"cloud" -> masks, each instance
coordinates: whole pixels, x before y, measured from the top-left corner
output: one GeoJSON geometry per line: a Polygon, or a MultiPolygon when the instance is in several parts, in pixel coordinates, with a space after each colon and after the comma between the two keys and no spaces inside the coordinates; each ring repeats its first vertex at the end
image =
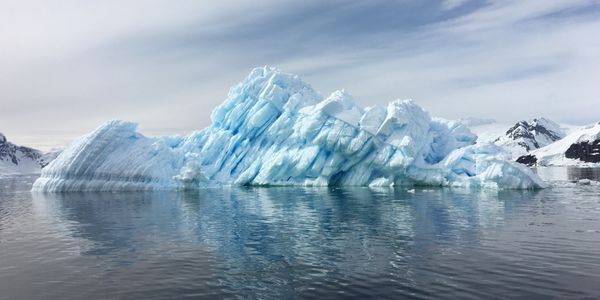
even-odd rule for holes
{"type": "MultiPolygon", "coordinates": [[[[510,121],[542,115],[561,121],[584,123],[600,119],[594,108],[600,90],[595,81],[600,65],[600,40],[592,38],[600,29],[600,2],[579,0],[517,1],[407,1],[377,0],[365,2],[345,1],[262,1],[258,3],[235,1],[104,1],[96,3],[64,0],[40,1],[6,1],[0,3],[0,129],[22,141],[45,130],[64,133],[61,141],[89,131],[109,117],[138,121],[147,133],[183,133],[209,125],[209,112],[224,99],[229,88],[244,78],[252,67],[269,64],[299,74],[324,94],[346,87],[363,104],[383,104],[396,98],[413,98],[436,115],[447,117],[481,116],[510,121]]],[[[40,140],[60,139],[54,134],[45,134],[40,140]]]]}
{"type": "Polygon", "coordinates": [[[449,10],[454,9],[463,5],[467,3],[469,1],[467,0],[446,0],[442,2],[442,7],[447,10],[449,10]]]}

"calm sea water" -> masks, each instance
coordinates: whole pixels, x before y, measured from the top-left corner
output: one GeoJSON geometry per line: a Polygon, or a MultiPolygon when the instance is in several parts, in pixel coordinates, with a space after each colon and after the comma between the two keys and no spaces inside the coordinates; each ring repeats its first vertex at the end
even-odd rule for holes
{"type": "MultiPolygon", "coordinates": [[[[474,191],[455,189],[380,190],[363,188],[350,189],[248,188],[213,189],[192,193],[97,193],[37,194],[28,192],[34,177],[0,178],[0,299],[89,299],[248,298],[276,299],[295,298],[335,299],[339,298],[488,299],[587,299],[600,298],[600,186],[565,181],[556,187],[539,191],[474,191]]],[[[600,177],[597,169],[537,170],[546,177],[562,180],[600,177]]]]}

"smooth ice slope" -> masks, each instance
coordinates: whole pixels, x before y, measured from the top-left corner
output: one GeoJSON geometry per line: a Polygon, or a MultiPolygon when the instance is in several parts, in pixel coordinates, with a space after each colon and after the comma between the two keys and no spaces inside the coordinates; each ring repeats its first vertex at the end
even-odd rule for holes
{"type": "Polygon", "coordinates": [[[360,108],[351,96],[343,91],[337,91],[324,99],[297,76],[269,68],[256,68],[242,83],[231,89],[228,99],[212,112],[212,126],[185,137],[146,137],[136,132],[136,124],[112,120],[74,143],[42,172],[42,177],[35,182],[33,190],[50,191],[191,189],[214,185],[293,185],[316,186],[339,185],[371,186],[418,185],[511,188],[540,188],[546,185],[526,167],[510,161],[500,148],[493,146],[474,146],[476,136],[459,123],[431,117],[419,106],[409,100],[391,102],[385,107],[360,108]]]}

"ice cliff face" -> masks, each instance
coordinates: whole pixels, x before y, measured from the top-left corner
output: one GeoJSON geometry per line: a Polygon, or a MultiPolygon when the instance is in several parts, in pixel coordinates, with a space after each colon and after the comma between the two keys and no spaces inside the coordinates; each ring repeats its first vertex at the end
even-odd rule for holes
{"type": "Polygon", "coordinates": [[[185,137],[146,137],[136,132],[136,124],[119,121],[111,121],[75,142],[42,172],[42,176],[34,183],[34,190],[51,191],[192,189],[213,185],[293,185],[319,186],[338,185],[371,186],[414,185],[514,188],[540,188],[546,185],[526,167],[514,162],[499,148],[492,145],[474,146],[476,136],[459,123],[430,117],[421,107],[408,100],[391,102],[385,107],[374,106],[363,109],[345,91],[337,91],[323,99],[297,76],[269,68],[259,68],[252,71],[248,78],[231,90],[227,100],[212,112],[212,126],[185,137]]]}

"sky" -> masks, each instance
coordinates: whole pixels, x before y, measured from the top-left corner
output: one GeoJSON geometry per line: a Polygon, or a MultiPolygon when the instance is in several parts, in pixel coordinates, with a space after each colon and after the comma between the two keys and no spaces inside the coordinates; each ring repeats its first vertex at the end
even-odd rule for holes
{"type": "Polygon", "coordinates": [[[247,1],[121,0],[86,1],[76,0],[0,0],[0,129],[11,141],[47,150],[65,144],[110,119],[120,119],[138,122],[146,135],[183,134],[209,126],[211,110],[225,100],[230,87],[242,81],[254,67],[269,65],[299,75],[325,97],[335,90],[345,89],[362,105],[384,104],[395,99],[412,99],[436,116],[452,119],[463,117],[491,118],[508,123],[540,116],[571,124],[584,124],[600,121],[600,0],[517,0],[513,1],[443,0],[298,1],[276,0],[247,1]]]}

